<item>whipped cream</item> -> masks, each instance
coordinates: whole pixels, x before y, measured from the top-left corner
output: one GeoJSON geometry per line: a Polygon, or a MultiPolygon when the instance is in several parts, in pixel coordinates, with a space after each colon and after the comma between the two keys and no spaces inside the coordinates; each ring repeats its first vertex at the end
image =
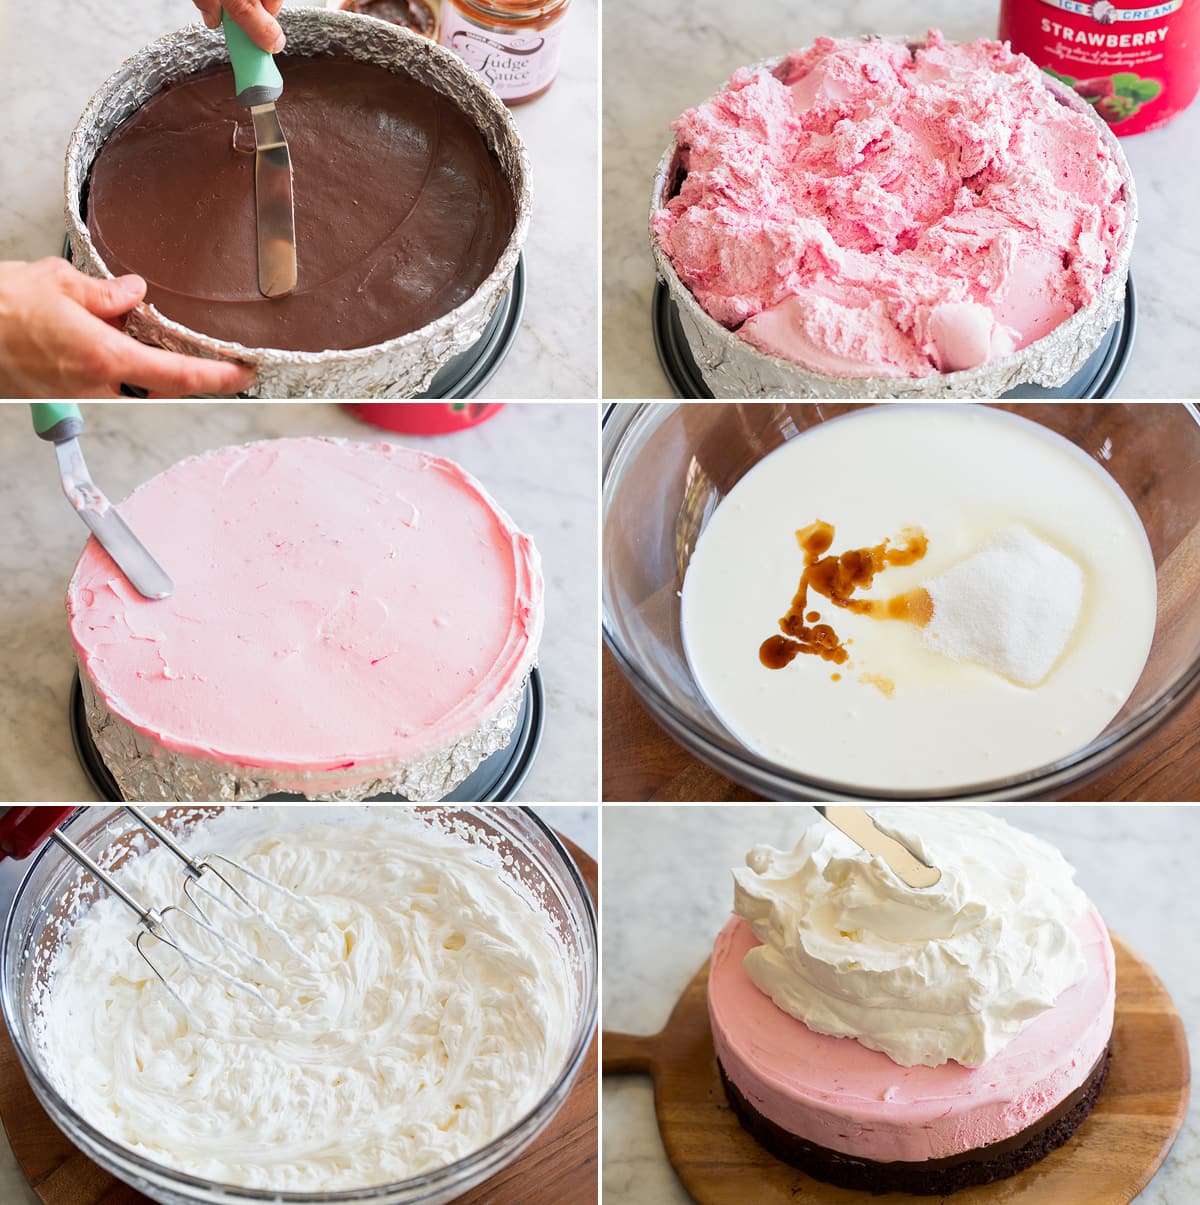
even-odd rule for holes
{"type": "Polygon", "coordinates": [[[735,910],[763,944],[747,953],[744,964],[749,979],[779,1007],[819,1034],[853,1038],[904,1066],[938,1066],[952,1059],[968,1068],[985,1064],[1086,974],[1086,962],[1074,928],[1089,906],[1073,879],[1074,872],[1056,848],[975,809],[898,807],[870,810],[882,830],[907,844],[920,858],[942,870],[940,883],[926,890],[909,889],[883,861],[868,854],[830,824],[813,824],[791,853],[757,845],[747,856],[747,869],[735,869],[735,910]]]}
{"type": "MultiPolygon", "coordinates": [[[[268,808],[249,814],[233,808],[197,827],[186,842],[192,850],[223,852],[298,894],[296,900],[258,894],[295,949],[260,929],[216,914],[221,932],[251,945],[273,972],[225,950],[213,953],[223,967],[254,982],[262,1000],[202,969],[190,968],[151,941],[150,951],[186,1007],[177,1002],[136,954],[132,915],[113,897],[100,898],[67,933],[40,1014],[40,1037],[51,1076],[72,1107],[107,1136],[162,1164],[222,1183],[290,1191],[333,1191],[395,1182],[441,1167],[486,1145],[528,1114],[551,1087],[568,1057],[578,1002],[567,956],[545,912],[496,850],[466,841],[448,825],[398,809],[350,809],[346,819],[319,823],[302,809],[268,808]]],[[[117,877],[141,899],[161,906],[181,898],[181,864],[159,847],[125,862],[117,877]]],[[[192,938],[192,928],[178,921],[175,931],[192,938]]]]}

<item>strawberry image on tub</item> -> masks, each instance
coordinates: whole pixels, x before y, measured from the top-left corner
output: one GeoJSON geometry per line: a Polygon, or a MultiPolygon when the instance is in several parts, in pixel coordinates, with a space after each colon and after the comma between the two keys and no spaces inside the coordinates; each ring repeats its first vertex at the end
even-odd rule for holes
{"type": "Polygon", "coordinates": [[[1130,120],[1141,112],[1143,106],[1158,99],[1164,91],[1161,82],[1151,78],[1142,78],[1131,72],[1122,72],[1112,76],[1098,77],[1079,80],[1048,68],[1043,68],[1094,106],[1102,118],[1112,126],[1130,120]]]}

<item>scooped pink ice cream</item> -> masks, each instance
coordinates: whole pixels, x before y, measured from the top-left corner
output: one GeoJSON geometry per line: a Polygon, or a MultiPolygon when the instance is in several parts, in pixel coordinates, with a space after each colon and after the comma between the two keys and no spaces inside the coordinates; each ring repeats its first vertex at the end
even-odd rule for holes
{"type": "Polygon", "coordinates": [[[992,40],[952,46],[931,30],[926,47],[914,50],[885,40],[817,40],[811,49],[791,54],[773,71],[738,71],[721,93],[674,122],[685,176],[679,191],[654,217],[654,231],[678,273],[708,313],[759,349],[829,375],[918,377],[970,368],[1024,347],[1094,300],[1125,229],[1126,209],[1121,172],[1094,119],[1057,101],[1033,61],[992,40]]]}

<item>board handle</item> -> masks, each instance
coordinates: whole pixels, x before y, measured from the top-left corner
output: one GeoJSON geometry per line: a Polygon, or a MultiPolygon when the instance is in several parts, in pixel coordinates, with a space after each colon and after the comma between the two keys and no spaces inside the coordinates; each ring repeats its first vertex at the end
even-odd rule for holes
{"type": "Polygon", "coordinates": [[[622,1075],[639,1074],[654,1075],[657,1067],[657,1055],[663,1034],[647,1035],[634,1035],[613,1031],[603,1031],[601,1045],[602,1059],[601,1066],[603,1075],[622,1075]]]}

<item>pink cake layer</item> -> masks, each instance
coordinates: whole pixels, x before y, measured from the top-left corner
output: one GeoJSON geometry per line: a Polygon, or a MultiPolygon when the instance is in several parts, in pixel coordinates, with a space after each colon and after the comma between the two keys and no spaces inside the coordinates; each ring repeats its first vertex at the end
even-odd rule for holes
{"type": "Polygon", "coordinates": [[[380,765],[427,756],[472,732],[517,689],[532,667],[542,623],[542,581],[537,551],[471,475],[449,460],[393,444],[300,437],[228,447],[182,461],[140,486],[118,509],[173,579],[177,590],[166,601],[147,601],[134,591],[96,540],[88,540],[69,587],[66,607],[79,660],[109,710],[166,749],[266,771],[342,770],[367,782],[380,765]]]}
{"type": "Polygon", "coordinates": [[[1076,927],[1088,964],[1087,974],[985,1066],[971,1070],[951,1061],[939,1067],[903,1067],[852,1040],[819,1035],[780,1009],[750,981],[743,968],[744,955],[758,943],[748,925],[734,917],[715,943],[708,985],[708,1003],[715,1050],[729,1078],[758,1112],[793,1134],[832,1150],[870,1160],[915,1162],[958,1155],[1019,1134],[1080,1087],[1109,1043],[1114,1016],[1115,968],[1113,949],[1103,922],[1094,909],[1076,927]]]}

